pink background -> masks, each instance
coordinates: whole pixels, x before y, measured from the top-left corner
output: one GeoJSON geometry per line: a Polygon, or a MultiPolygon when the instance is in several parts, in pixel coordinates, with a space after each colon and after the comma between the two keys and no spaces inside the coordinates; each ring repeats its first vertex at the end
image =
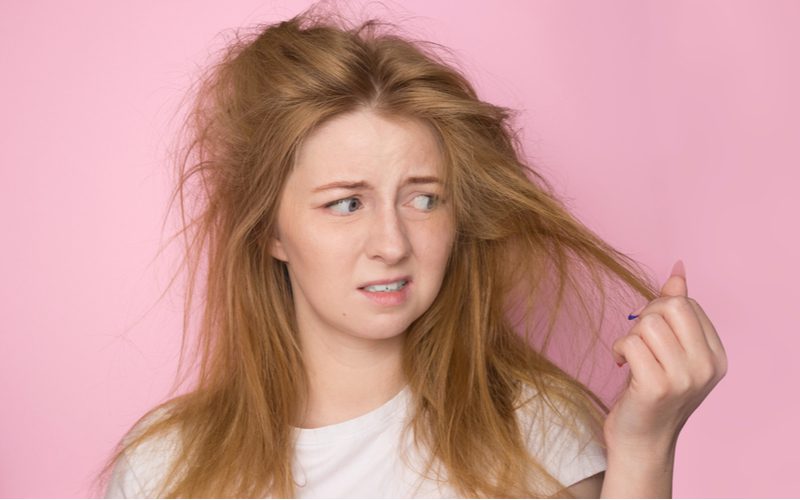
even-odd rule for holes
{"type": "MultiPolygon", "coordinates": [[[[417,0],[390,5],[417,35],[452,47],[484,99],[520,110],[527,152],[551,179],[581,219],[619,249],[641,261],[663,279],[678,257],[686,262],[690,295],[700,302],[716,326],[729,354],[730,372],[687,423],[679,442],[674,488],[676,497],[798,497],[798,366],[797,289],[800,90],[800,1],[457,2],[417,0]]],[[[157,257],[169,183],[165,161],[174,128],[173,113],[195,70],[224,39],[217,34],[228,28],[286,19],[308,5],[307,1],[255,2],[50,2],[3,2],[0,6],[0,219],[3,243],[0,252],[0,496],[89,496],[90,481],[116,441],[134,420],[167,394],[177,361],[181,297],[175,293],[157,301],[174,263],[174,250],[157,257]]]]}

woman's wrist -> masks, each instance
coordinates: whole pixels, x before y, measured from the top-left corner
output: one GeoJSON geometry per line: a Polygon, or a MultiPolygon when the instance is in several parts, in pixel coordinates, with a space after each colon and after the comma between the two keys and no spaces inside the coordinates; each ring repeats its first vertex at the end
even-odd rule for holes
{"type": "Polygon", "coordinates": [[[608,464],[601,493],[601,498],[671,498],[675,455],[674,446],[655,446],[649,447],[639,446],[634,449],[625,450],[619,449],[608,451],[608,464]]]}

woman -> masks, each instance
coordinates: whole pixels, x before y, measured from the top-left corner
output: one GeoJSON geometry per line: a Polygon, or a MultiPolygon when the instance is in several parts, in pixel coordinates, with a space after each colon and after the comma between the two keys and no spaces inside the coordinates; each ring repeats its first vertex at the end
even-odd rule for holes
{"type": "MultiPolygon", "coordinates": [[[[199,361],[196,388],[153,409],[126,437],[109,466],[115,465],[107,496],[229,497],[408,496],[573,497],[670,496],[675,444],[683,423],[726,372],[726,357],[715,330],[698,304],[688,297],[681,265],[658,292],[632,260],[608,246],[566,211],[544,179],[521,160],[506,110],[481,101],[465,78],[420,43],[411,43],[372,21],[351,28],[310,11],[234,43],[202,82],[189,124],[191,140],[180,162],[181,176],[176,194],[184,211],[191,200],[196,211],[184,216],[190,274],[188,312],[203,258],[203,313],[198,335],[199,361]],[[560,368],[533,345],[546,345],[567,290],[581,298],[604,292],[609,277],[647,300],[627,334],[612,345],[617,362],[630,364],[631,378],[611,409],[586,386],[560,368]],[[538,307],[552,293],[557,298],[543,329],[538,307]],[[511,320],[511,311],[522,312],[522,336],[511,320]],[[588,268],[591,279],[576,278],[588,268]]],[[[598,335],[593,328],[573,335],[598,335]]]]}

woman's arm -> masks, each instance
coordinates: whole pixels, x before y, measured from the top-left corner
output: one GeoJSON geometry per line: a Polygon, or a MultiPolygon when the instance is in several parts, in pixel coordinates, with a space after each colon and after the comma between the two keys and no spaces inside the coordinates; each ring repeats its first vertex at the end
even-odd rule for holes
{"type": "Polygon", "coordinates": [[[567,490],[576,498],[671,498],[672,492],[673,462],[669,460],[665,463],[652,462],[648,464],[642,463],[626,464],[622,462],[609,462],[609,467],[607,471],[596,474],[571,485],[567,490]]]}
{"type": "Polygon", "coordinates": [[[671,498],[674,463],[674,451],[659,452],[655,449],[645,457],[631,455],[609,455],[608,467],[605,476],[598,498],[671,498]]]}
{"type": "Polygon", "coordinates": [[[603,477],[599,474],[578,482],[568,488],[574,496],[588,498],[671,498],[676,443],[681,429],[691,414],[727,372],[727,357],[717,332],[701,307],[688,296],[685,273],[682,263],[676,263],[670,277],[662,288],[660,296],[638,312],[639,318],[629,334],[617,340],[612,347],[619,364],[630,363],[631,375],[629,385],[611,410],[604,423],[604,436],[607,448],[607,467],[603,477]]]}
{"type": "Polygon", "coordinates": [[[654,452],[648,459],[639,459],[631,460],[623,456],[616,456],[610,455],[607,470],[584,479],[570,486],[568,490],[575,498],[671,498],[674,458],[674,453],[659,454],[654,452]]]}
{"type": "Polygon", "coordinates": [[[661,296],[643,308],[629,334],[614,342],[612,349],[619,365],[628,362],[631,372],[629,385],[610,411],[604,425],[604,436],[608,452],[608,464],[601,494],[602,498],[671,498],[676,444],[679,433],[690,416],[727,372],[727,357],[715,328],[699,304],[688,296],[685,271],[679,260],[661,291],[661,296]]]}

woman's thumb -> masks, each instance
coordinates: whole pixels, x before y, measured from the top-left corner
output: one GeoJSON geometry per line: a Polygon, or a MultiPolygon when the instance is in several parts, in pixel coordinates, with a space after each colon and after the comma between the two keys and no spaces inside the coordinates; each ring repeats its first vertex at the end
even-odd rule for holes
{"type": "Polygon", "coordinates": [[[688,296],[688,288],[686,278],[685,266],[682,260],[678,260],[674,265],[672,269],[669,277],[661,288],[661,296],[688,296]]]}

